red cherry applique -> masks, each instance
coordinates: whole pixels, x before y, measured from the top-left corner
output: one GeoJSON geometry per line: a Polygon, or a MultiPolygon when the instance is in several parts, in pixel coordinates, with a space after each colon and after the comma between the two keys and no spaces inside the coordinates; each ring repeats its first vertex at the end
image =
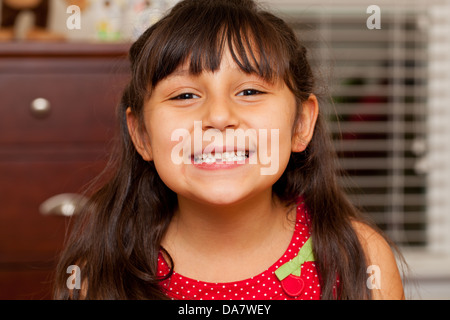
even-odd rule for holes
{"type": "Polygon", "coordinates": [[[315,261],[314,256],[312,248],[312,241],[310,237],[303,245],[299,251],[298,255],[294,258],[288,262],[280,266],[275,272],[276,277],[280,280],[282,287],[286,294],[294,298],[300,295],[304,288],[304,281],[300,278],[301,274],[301,269],[304,262],[311,261],[315,261]]]}
{"type": "Polygon", "coordinates": [[[302,278],[301,280],[301,277],[291,274],[281,281],[281,285],[286,294],[294,298],[300,295],[304,288],[304,282],[302,278]]]}

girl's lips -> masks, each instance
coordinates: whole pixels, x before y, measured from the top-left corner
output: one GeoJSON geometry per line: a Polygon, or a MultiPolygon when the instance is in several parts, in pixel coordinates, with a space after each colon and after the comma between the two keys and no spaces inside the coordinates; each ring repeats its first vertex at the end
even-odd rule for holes
{"type": "Polygon", "coordinates": [[[248,158],[243,161],[230,161],[219,163],[216,162],[212,163],[208,163],[204,162],[200,163],[195,163],[193,160],[192,162],[195,167],[200,169],[211,170],[220,170],[237,168],[249,163],[248,158]]]}

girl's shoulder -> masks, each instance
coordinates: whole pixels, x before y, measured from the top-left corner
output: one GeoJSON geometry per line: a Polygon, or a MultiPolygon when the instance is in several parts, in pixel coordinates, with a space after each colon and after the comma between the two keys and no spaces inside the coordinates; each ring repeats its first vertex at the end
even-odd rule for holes
{"type": "Polygon", "coordinates": [[[404,299],[404,294],[402,282],[399,270],[397,265],[397,261],[391,246],[384,236],[374,228],[363,222],[353,220],[352,224],[361,244],[366,256],[368,268],[367,267],[368,279],[367,283],[373,291],[373,295],[374,299],[404,299]]]}

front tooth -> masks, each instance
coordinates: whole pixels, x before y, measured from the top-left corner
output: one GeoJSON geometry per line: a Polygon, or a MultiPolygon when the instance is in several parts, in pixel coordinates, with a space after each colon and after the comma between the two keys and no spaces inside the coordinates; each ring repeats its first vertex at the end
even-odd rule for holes
{"type": "Polygon", "coordinates": [[[234,153],[235,152],[226,152],[223,154],[223,158],[224,157],[226,161],[233,161],[234,153]]]}
{"type": "Polygon", "coordinates": [[[222,159],[222,154],[221,153],[217,153],[214,155],[215,159],[222,159]]]}

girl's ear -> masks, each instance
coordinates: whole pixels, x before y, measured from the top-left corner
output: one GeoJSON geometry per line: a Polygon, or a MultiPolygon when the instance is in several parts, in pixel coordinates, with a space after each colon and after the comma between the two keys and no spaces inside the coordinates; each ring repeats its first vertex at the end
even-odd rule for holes
{"type": "Polygon", "coordinates": [[[299,120],[296,126],[292,140],[292,152],[300,152],[304,151],[310,142],[313,136],[316,122],[318,115],[319,110],[318,101],[315,95],[311,94],[308,98],[302,105],[302,109],[299,120]]]}
{"type": "Polygon", "coordinates": [[[137,151],[142,157],[146,161],[152,161],[152,153],[149,141],[144,136],[139,128],[138,120],[129,107],[128,107],[126,111],[127,124],[129,133],[133,143],[137,151]]]}

